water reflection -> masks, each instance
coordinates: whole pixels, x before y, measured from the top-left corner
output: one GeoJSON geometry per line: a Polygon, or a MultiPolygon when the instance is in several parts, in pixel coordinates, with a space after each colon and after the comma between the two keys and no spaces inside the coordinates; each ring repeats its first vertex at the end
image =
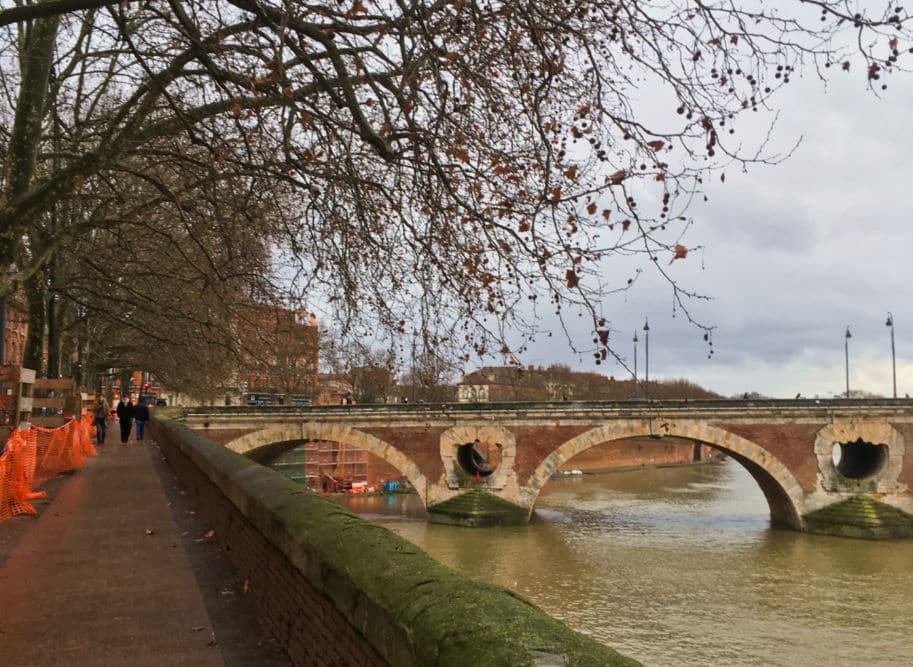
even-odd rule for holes
{"type": "Polygon", "coordinates": [[[546,485],[531,526],[475,530],[428,524],[415,496],[346,499],[349,506],[413,541],[442,562],[474,578],[509,587],[577,629],[652,665],[889,665],[910,664],[913,647],[908,608],[913,595],[913,542],[870,542],[809,535],[770,529],[767,504],[751,476],[733,460],[721,465],[650,469],[615,474],[562,479],[546,485]]]}

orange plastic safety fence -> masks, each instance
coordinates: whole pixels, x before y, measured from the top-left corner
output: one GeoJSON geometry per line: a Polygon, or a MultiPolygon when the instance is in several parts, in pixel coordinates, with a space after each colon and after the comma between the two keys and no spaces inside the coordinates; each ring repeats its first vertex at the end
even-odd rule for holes
{"type": "Polygon", "coordinates": [[[74,420],[56,429],[34,427],[13,431],[0,458],[0,522],[18,514],[37,512],[28,501],[45,497],[45,493],[31,491],[38,485],[62,472],[80,467],[84,461],[84,457],[97,455],[91,440],[91,415],[81,420],[74,420]]]}

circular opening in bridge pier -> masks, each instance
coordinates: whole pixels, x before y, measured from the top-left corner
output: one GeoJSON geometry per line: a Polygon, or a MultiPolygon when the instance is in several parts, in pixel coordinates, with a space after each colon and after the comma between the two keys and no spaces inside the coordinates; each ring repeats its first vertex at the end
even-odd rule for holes
{"type": "Polygon", "coordinates": [[[473,442],[461,445],[457,449],[457,460],[463,471],[472,476],[487,477],[496,472],[500,459],[500,445],[483,444],[478,439],[473,442]]]}
{"type": "Polygon", "coordinates": [[[845,443],[835,443],[832,454],[832,459],[838,472],[845,477],[851,479],[863,479],[877,474],[883,467],[888,457],[888,449],[886,445],[868,443],[859,438],[855,442],[845,443]]]}

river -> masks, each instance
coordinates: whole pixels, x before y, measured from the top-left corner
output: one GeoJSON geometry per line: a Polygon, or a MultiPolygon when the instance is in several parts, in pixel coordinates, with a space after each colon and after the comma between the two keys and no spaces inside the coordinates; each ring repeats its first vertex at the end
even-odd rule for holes
{"type": "Polygon", "coordinates": [[[415,543],[439,561],[470,577],[511,588],[572,627],[649,665],[913,665],[913,541],[875,542],[809,535],[770,528],[766,502],[755,482],[739,464],[729,460],[713,465],[659,468],[559,479],[548,484],[539,499],[533,523],[525,527],[473,529],[427,524],[417,496],[354,497],[344,500],[350,508],[415,543]]]}

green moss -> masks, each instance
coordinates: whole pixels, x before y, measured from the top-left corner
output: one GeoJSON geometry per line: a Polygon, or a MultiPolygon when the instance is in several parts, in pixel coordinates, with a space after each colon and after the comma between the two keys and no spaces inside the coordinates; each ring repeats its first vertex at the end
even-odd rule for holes
{"type": "Polygon", "coordinates": [[[429,506],[427,510],[429,521],[474,527],[482,527],[502,525],[523,525],[529,522],[528,510],[480,489],[476,489],[439,503],[429,506]]]}
{"type": "MultiPolygon", "coordinates": [[[[324,594],[386,661],[395,665],[523,665],[546,664],[583,665],[634,665],[638,663],[571,629],[504,588],[473,582],[430,558],[419,548],[382,527],[367,522],[332,501],[309,492],[277,473],[229,450],[163,416],[154,422],[155,436],[180,449],[303,574],[312,586],[324,594]]],[[[463,495],[482,494],[460,502],[475,502],[506,513],[527,512],[482,490],[463,495]]]]}
{"type": "Polygon", "coordinates": [[[803,516],[808,532],[868,539],[886,539],[908,537],[913,537],[913,515],[881,502],[868,495],[857,495],[845,500],[803,516]]]}

